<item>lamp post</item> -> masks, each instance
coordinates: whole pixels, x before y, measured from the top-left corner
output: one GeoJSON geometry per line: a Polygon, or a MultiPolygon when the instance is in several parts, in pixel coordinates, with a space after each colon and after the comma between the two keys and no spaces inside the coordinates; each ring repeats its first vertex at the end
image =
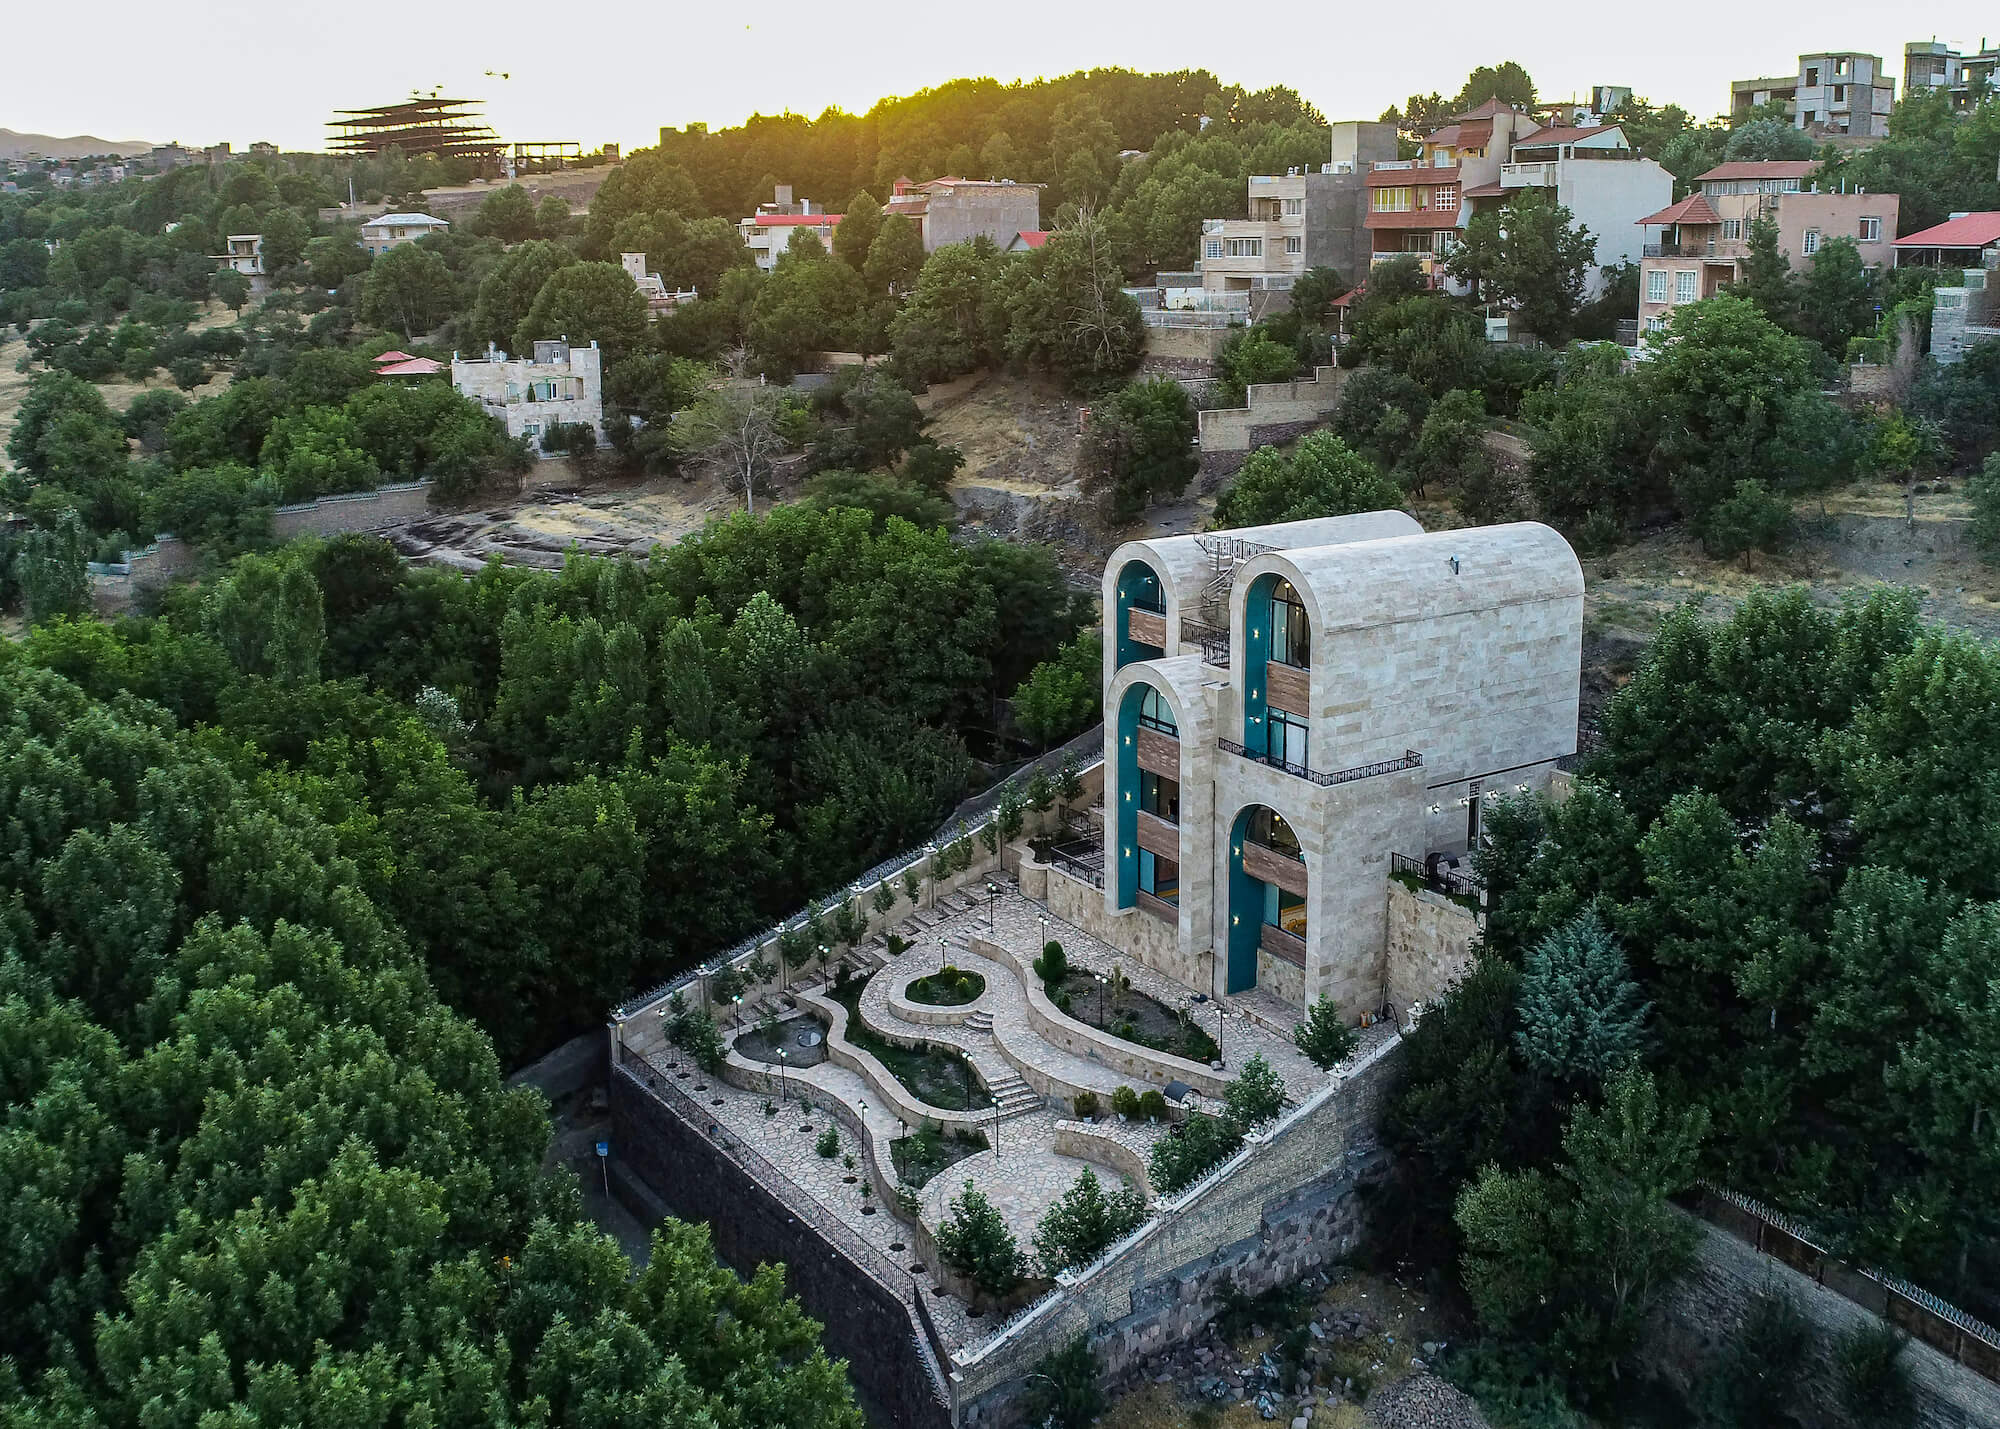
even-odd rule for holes
{"type": "MultiPolygon", "coordinates": [[[[1047,933],[1048,917],[1046,913],[1038,915],[1041,948],[1046,948],[1048,940],[1047,933]]],[[[1037,949],[1038,954],[1042,949],[1037,949]]]]}
{"type": "Polygon", "coordinates": [[[938,970],[941,975],[946,965],[946,953],[947,943],[945,935],[939,935],[937,940],[939,949],[939,964],[938,970]]]}
{"type": "Polygon", "coordinates": [[[1216,1040],[1218,1065],[1226,1067],[1226,1055],[1224,1050],[1223,1033],[1223,1026],[1225,1011],[1222,1001],[1218,997],[1216,1005],[1218,1023],[1216,1040]]]}
{"type": "Polygon", "coordinates": [[[993,1147],[996,1165],[999,1159],[1000,1145],[1000,1106],[996,1098],[993,1108],[993,1147]]]}
{"type": "Polygon", "coordinates": [[[740,993],[733,996],[732,1001],[734,1005],[734,1015],[736,1023],[739,1028],[743,1025],[742,1008],[742,997],[740,993]]]}
{"type": "Polygon", "coordinates": [[[781,1088],[780,1100],[782,1105],[787,1099],[785,1075],[786,1059],[786,1054],[783,1047],[775,1049],[779,1061],[781,1088]]]}
{"type": "Polygon", "coordinates": [[[1098,985],[1099,1021],[1098,1025],[1102,1027],[1105,1017],[1104,999],[1105,995],[1106,977],[1100,973],[1093,973],[1092,975],[1098,985]]]}
{"type": "Polygon", "coordinates": [[[989,933],[994,932],[996,928],[995,920],[997,909],[997,883],[989,880],[987,887],[989,895],[989,933]]]}

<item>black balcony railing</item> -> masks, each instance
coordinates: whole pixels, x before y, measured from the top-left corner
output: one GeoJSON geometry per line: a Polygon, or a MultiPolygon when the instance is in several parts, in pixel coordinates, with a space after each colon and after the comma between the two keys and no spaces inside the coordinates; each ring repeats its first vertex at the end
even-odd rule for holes
{"type": "Polygon", "coordinates": [[[1372,763],[1337,771],[1314,771],[1304,766],[1291,763],[1226,739],[1218,739],[1217,744],[1221,750],[1276,769],[1324,788],[1396,772],[1423,767],[1423,755],[1416,751],[1408,751],[1400,758],[1372,763]]]}
{"type": "Polygon", "coordinates": [[[1390,874],[1410,883],[1417,883],[1434,891],[1479,905],[1483,886],[1470,869],[1447,866],[1439,855],[1420,860],[1392,852],[1390,856],[1390,874]]]}

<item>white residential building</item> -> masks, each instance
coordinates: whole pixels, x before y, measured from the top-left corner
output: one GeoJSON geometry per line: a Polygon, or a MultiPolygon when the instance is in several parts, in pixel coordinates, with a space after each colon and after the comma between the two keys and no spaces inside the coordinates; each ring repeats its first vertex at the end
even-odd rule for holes
{"type": "Polygon", "coordinates": [[[431,234],[446,232],[450,226],[448,222],[428,214],[414,213],[391,213],[369,220],[360,226],[360,241],[363,249],[372,256],[377,256],[403,244],[417,241],[431,234]]]}
{"type": "Polygon", "coordinates": [[[589,424],[600,446],[604,444],[601,355],[594,340],[588,347],[574,346],[563,340],[536,341],[531,357],[515,358],[490,345],[484,358],[464,359],[454,353],[451,378],[458,392],[481,403],[488,412],[503,419],[510,436],[529,439],[540,452],[541,440],[552,424],[589,424]]]}

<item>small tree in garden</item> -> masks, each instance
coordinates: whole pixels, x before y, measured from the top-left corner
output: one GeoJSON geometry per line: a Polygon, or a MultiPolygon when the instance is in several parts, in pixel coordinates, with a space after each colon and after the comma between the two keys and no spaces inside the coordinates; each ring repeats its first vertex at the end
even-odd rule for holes
{"type": "Polygon", "coordinates": [[[940,1257],[946,1265],[970,1278],[980,1289],[996,1295],[1006,1294],[1020,1284],[1025,1272],[1024,1260],[1014,1236],[997,1210],[968,1178],[961,1193],[950,1202],[949,1216],[938,1228],[936,1236],[940,1257]]]}
{"type": "Polygon", "coordinates": [[[1009,842],[1018,836],[1024,827],[1027,802],[1020,785],[1009,784],[1003,791],[997,807],[994,822],[998,829],[1001,841],[1009,842]]]}
{"type": "Polygon", "coordinates": [[[904,870],[902,877],[902,885],[906,899],[913,904],[918,900],[921,889],[921,879],[914,868],[904,870]]]}
{"type": "Polygon", "coordinates": [[[1055,788],[1057,799],[1065,810],[1081,798],[1083,791],[1081,777],[1074,759],[1065,758],[1055,777],[1055,788]]]}
{"type": "Polygon", "coordinates": [[[815,945],[804,926],[782,930],[778,939],[779,955],[786,968],[797,968],[806,964],[814,955],[815,945]]]}
{"type": "Polygon", "coordinates": [[[1190,1114],[1171,1134],[1156,1141],[1149,1155],[1149,1172],[1155,1188],[1163,1194],[1173,1194],[1193,1184],[1207,1172],[1227,1159],[1242,1144],[1242,1130],[1230,1116],[1217,1117],[1198,1111],[1190,1114]]]}
{"type": "Polygon", "coordinates": [[[896,899],[895,891],[885,878],[878,886],[871,902],[873,909],[879,914],[887,914],[894,906],[896,899]]]}
{"type": "Polygon", "coordinates": [[[1046,943],[1041,956],[1035,959],[1032,965],[1035,972],[1042,980],[1046,990],[1052,998],[1060,988],[1068,974],[1067,956],[1060,942],[1052,940],[1046,943]]]}
{"type": "Polygon", "coordinates": [[[1138,1226],[1145,1217],[1144,1200],[1140,1193],[1127,1185],[1107,1194],[1092,1170],[1086,1167],[1046,1214],[1035,1233],[1034,1244],[1044,1270],[1051,1275],[1061,1269],[1085,1266],[1097,1258],[1105,1249],[1138,1226]]]}
{"type": "Polygon", "coordinates": [[[961,835],[951,846],[953,872],[961,872],[970,868],[974,858],[973,842],[969,835],[961,835]]]}
{"type": "Polygon", "coordinates": [[[856,946],[866,934],[866,919],[858,912],[855,902],[848,900],[842,902],[834,920],[834,928],[840,942],[850,948],[856,946]]]}
{"type": "Polygon", "coordinates": [[[1359,1043],[1358,1033],[1344,1022],[1337,1001],[1323,993],[1308,1010],[1306,1018],[1294,1029],[1293,1040],[1300,1050],[1320,1069],[1328,1070],[1352,1055],[1359,1043]]]}
{"type": "Polygon", "coordinates": [[[1225,1089],[1224,1100],[1229,1116],[1245,1129],[1252,1129],[1275,1118],[1282,1108],[1285,1098],[1284,1084],[1262,1055],[1258,1054],[1247,1059],[1237,1079],[1225,1089]]]}
{"type": "Polygon", "coordinates": [[[1038,813],[1048,811],[1056,796],[1055,782],[1046,769],[1038,769],[1027,782],[1023,798],[1028,806],[1038,813]]]}

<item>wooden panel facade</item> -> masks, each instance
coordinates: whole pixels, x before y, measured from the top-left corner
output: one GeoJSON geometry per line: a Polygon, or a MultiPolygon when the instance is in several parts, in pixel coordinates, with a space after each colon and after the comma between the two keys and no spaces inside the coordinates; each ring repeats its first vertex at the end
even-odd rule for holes
{"type": "Polygon", "coordinates": [[[1131,606],[1127,612],[1129,638],[1136,642],[1164,650],[1166,645],[1166,618],[1161,614],[1131,606]]]}
{"type": "Polygon", "coordinates": [[[1179,827],[1142,809],[1137,814],[1137,843],[1140,848],[1179,863],[1179,827]]]}
{"type": "Polygon", "coordinates": [[[1142,725],[1136,731],[1136,761],[1140,769],[1178,781],[1181,775],[1181,747],[1178,739],[1142,725]]]}
{"type": "Polygon", "coordinates": [[[1307,868],[1302,862],[1279,853],[1251,840],[1245,839],[1242,857],[1245,871],[1255,878],[1303,898],[1307,892],[1307,868]]]}
{"type": "Polygon", "coordinates": [[[1142,890],[1137,890],[1135,896],[1135,904],[1137,908],[1154,916],[1171,926],[1178,927],[1178,910],[1174,905],[1142,890]]]}
{"type": "Polygon", "coordinates": [[[1260,927],[1260,945],[1263,950],[1275,957],[1301,968],[1305,966],[1305,943],[1302,939],[1268,923],[1260,927]]]}
{"type": "Polygon", "coordinates": [[[1270,707],[1303,717],[1309,717],[1309,671],[1281,664],[1274,660],[1266,666],[1266,701],[1270,707]]]}

